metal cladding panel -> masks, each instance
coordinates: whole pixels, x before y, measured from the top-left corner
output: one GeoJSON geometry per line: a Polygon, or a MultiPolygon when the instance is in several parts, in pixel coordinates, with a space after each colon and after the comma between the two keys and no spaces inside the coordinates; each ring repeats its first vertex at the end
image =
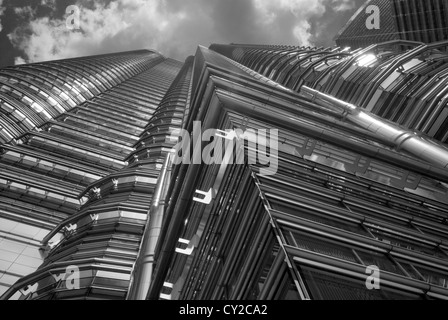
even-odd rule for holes
{"type": "MultiPolygon", "coordinates": [[[[171,200],[166,209],[167,219],[161,232],[163,240],[156,251],[154,277],[148,299],[232,299],[422,299],[448,295],[444,273],[448,265],[446,250],[447,175],[445,170],[393,147],[386,137],[395,134],[394,126],[329,96],[305,97],[234,61],[232,65],[247,73],[243,74],[233,68],[222,69],[230,59],[201,47],[195,62],[199,79],[186,124],[186,130],[195,130],[194,121],[200,121],[203,129],[218,128],[217,136],[228,140],[251,136],[248,131],[266,130],[273,137],[272,129],[277,129],[278,146],[273,140],[263,140],[270,149],[271,160],[277,159],[278,170],[271,175],[266,173],[268,164],[255,161],[249,141],[234,154],[235,162],[218,162],[193,165],[182,163],[178,167],[167,196],[171,200]],[[366,270],[373,265],[379,266],[385,281],[381,291],[369,291],[366,285],[366,270]],[[236,162],[243,153],[244,163],[236,162]],[[233,130],[236,136],[222,134],[233,130]],[[440,187],[431,190],[430,185],[440,187]]],[[[233,52],[237,45],[230,45],[226,52],[233,52]]]]}
{"type": "Polygon", "coordinates": [[[394,13],[392,4],[390,0],[369,0],[356,12],[335,38],[336,44],[342,47],[350,47],[354,49],[368,46],[373,44],[398,39],[400,38],[396,24],[393,15],[394,13]],[[379,17],[380,29],[373,28],[373,29],[367,27],[366,22],[373,15],[373,11],[367,9],[371,6],[375,6],[379,11],[379,17]]]}
{"type": "MultiPolygon", "coordinates": [[[[158,128],[157,115],[164,112],[159,107],[161,103],[170,107],[176,92],[165,102],[164,98],[184,64],[150,51],[137,51],[57,61],[0,69],[0,79],[14,90],[0,92],[0,104],[11,109],[9,113],[2,113],[4,121],[14,121],[19,114],[35,126],[24,129],[2,145],[0,160],[0,212],[1,216],[0,239],[4,254],[0,254],[0,288],[2,294],[9,289],[14,299],[55,299],[84,298],[89,295],[107,299],[125,299],[129,285],[132,267],[136,259],[148,212],[164,156],[170,149],[170,141],[161,152],[150,152],[152,139],[141,145],[145,133],[158,128]],[[79,289],[70,288],[68,277],[75,269],[79,277],[79,289]],[[30,99],[35,105],[27,106],[27,100],[16,95],[14,89],[30,99]],[[16,287],[10,287],[20,279],[34,279],[16,287]],[[50,115],[47,119],[39,114],[45,112],[50,115]]],[[[178,102],[180,114],[185,109],[185,102],[178,102]]]]}

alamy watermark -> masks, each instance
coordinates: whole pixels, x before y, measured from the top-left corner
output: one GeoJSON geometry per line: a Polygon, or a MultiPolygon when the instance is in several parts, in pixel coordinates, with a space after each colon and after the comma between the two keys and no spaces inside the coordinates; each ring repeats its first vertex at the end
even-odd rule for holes
{"type": "Polygon", "coordinates": [[[372,289],[379,290],[380,288],[380,270],[377,266],[371,265],[366,268],[366,274],[370,274],[367,278],[365,283],[368,290],[374,290],[372,289]]]}
{"type": "MultiPolygon", "coordinates": [[[[71,265],[73,266],[68,266],[65,270],[65,272],[57,275],[52,273],[52,276],[57,283],[61,283],[68,290],[75,290],[80,289],[80,271],[77,266],[71,265]]],[[[39,282],[37,282],[33,285],[29,285],[19,291],[25,296],[36,292],[39,288],[39,282]]]]}
{"type": "Polygon", "coordinates": [[[66,18],[66,28],[69,30],[80,30],[80,26],[81,20],[80,22],[81,11],[79,7],[75,5],[71,5],[66,8],[66,15],[68,15],[66,18]]]}
{"type": "Polygon", "coordinates": [[[379,30],[380,28],[380,9],[378,6],[374,5],[369,5],[366,9],[366,14],[369,14],[369,16],[366,20],[366,28],[369,30],[379,30]]]}
{"type": "Polygon", "coordinates": [[[173,148],[172,159],[173,164],[204,164],[208,165],[219,164],[261,164],[260,175],[267,176],[276,174],[278,169],[278,129],[272,129],[268,130],[264,129],[248,129],[244,131],[240,129],[222,131],[218,129],[209,129],[202,131],[202,123],[196,121],[193,125],[193,130],[192,134],[185,130],[180,130],[177,134],[172,135],[170,139],[178,141],[177,145],[173,148]],[[247,142],[247,153],[241,151],[245,146],[245,142],[247,142]],[[210,142],[203,148],[204,142],[210,142]]]}
{"type": "Polygon", "coordinates": [[[80,271],[78,267],[76,266],[68,266],[65,271],[66,272],[59,275],[52,275],[56,282],[62,281],[67,289],[70,290],[76,290],[80,288],[80,271]]]}

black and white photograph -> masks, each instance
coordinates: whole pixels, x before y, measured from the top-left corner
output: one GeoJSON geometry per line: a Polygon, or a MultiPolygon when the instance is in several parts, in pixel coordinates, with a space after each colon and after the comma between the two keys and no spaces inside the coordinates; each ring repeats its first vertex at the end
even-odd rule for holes
{"type": "MultiPolygon", "coordinates": [[[[148,308],[162,306],[167,318],[230,318],[246,316],[280,319],[280,311],[294,312],[312,303],[342,301],[377,300],[448,300],[448,0],[0,0],[0,301],[69,300],[146,301],[148,308]]],[[[324,311],[325,304],[313,306],[324,311]]]]}

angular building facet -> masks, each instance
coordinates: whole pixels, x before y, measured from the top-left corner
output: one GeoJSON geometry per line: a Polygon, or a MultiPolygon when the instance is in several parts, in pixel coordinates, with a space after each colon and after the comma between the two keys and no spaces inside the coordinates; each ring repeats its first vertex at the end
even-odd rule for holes
{"type": "MultiPolygon", "coordinates": [[[[414,41],[424,43],[430,43],[448,40],[448,2],[441,0],[368,0],[353,16],[349,21],[339,32],[335,37],[335,41],[338,46],[356,49],[387,41],[400,40],[414,41]]],[[[408,46],[402,45],[397,48],[409,48],[408,46]]]]}
{"type": "MultiPolygon", "coordinates": [[[[180,165],[174,169],[176,180],[167,196],[166,221],[156,255],[157,262],[148,298],[153,299],[398,299],[448,299],[447,271],[448,153],[446,146],[427,137],[376,116],[367,110],[306,86],[306,79],[322,79],[326,68],[344,65],[370,69],[369,65],[359,66],[349,53],[274,46],[212,45],[211,50],[201,47],[196,54],[193,88],[194,95],[185,128],[194,132],[194,121],[201,121],[202,129],[217,128],[217,136],[236,141],[233,157],[245,156],[245,165],[235,165],[230,161],[208,165],[180,165]],[[381,290],[370,289],[367,282],[372,270],[378,270],[381,278],[381,290]],[[250,132],[259,134],[264,130],[269,133],[258,141],[256,162],[251,145],[250,132]],[[272,163],[278,163],[276,174],[265,174],[272,163]]],[[[221,140],[222,150],[229,150],[221,140]]]]}
{"type": "Polygon", "coordinates": [[[429,45],[397,39],[357,50],[232,44],[201,47],[182,64],[150,50],[16,66],[0,70],[1,127],[0,182],[0,282],[4,299],[87,299],[170,300],[373,299],[448,299],[448,117],[446,79],[448,57],[442,41],[429,45]],[[412,47],[406,52],[397,49],[404,45],[412,47]]]}
{"type": "Polygon", "coordinates": [[[361,6],[346,24],[338,33],[334,39],[337,45],[341,47],[349,47],[354,50],[355,49],[366,47],[370,45],[400,39],[400,35],[398,30],[398,26],[395,19],[393,1],[391,0],[368,0],[361,6]]]}

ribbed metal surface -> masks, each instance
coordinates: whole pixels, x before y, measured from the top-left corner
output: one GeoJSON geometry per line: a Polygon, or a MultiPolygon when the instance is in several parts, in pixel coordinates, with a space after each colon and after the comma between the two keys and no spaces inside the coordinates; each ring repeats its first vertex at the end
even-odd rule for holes
{"type": "Polygon", "coordinates": [[[353,16],[349,21],[339,32],[335,38],[336,44],[341,47],[350,47],[354,49],[365,47],[377,43],[398,39],[430,43],[448,40],[448,4],[442,0],[368,0],[353,16]],[[374,5],[379,15],[374,17],[379,27],[378,29],[368,29],[365,21],[370,21],[374,18],[373,11],[366,10],[374,5]]]}
{"type": "MultiPolygon", "coordinates": [[[[445,103],[444,68],[447,55],[438,50],[445,44],[424,45],[420,43],[400,40],[355,51],[307,47],[242,45],[212,45],[210,49],[199,47],[194,58],[190,58],[183,64],[156,55],[149,68],[120,82],[31,131],[3,146],[2,166],[10,181],[2,191],[3,213],[10,220],[25,219],[32,214],[43,230],[35,242],[43,245],[45,261],[36,272],[21,278],[2,299],[302,299],[448,299],[448,193],[447,148],[414,129],[422,125],[437,138],[446,118],[443,114],[445,103]],[[172,167],[170,154],[180,128],[193,134],[215,129],[214,152],[202,153],[202,163],[192,165],[186,161],[172,167]],[[366,285],[368,267],[375,265],[381,270],[381,291],[370,291],[366,285]],[[214,159],[229,141],[237,142],[229,161],[214,159]],[[75,266],[79,271],[80,288],[73,288],[65,276],[75,266]],[[394,47],[404,45],[415,48],[405,53],[394,51],[394,47]],[[398,113],[411,115],[400,120],[391,119],[398,113]],[[258,136],[255,145],[241,141],[258,136]],[[75,173],[85,177],[76,184],[75,173]],[[382,93],[394,95],[383,99],[382,93]],[[224,131],[236,130],[234,136],[224,131]]],[[[206,141],[191,139],[189,145],[193,151],[205,151],[206,141]]],[[[31,219],[24,228],[15,231],[23,243],[32,229],[31,219]]],[[[20,268],[21,261],[31,259],[19,258],[11,268],[20,268]]],[[[5,248],[0,257],[14,259],[5,248]]],[[[29,255],[31,251],[22,248],[20,255],[29,255]]]]}
{"type": "Polygon", "coordinates": [[[420,41],[427,43],[442,41],[448,39],[448,4],[442,0],[417,0],[413,1],[393,0],[391,2],[393,9],[393,17],[396,23],[401,39],[420,41]]]}
{"type": "MultiPolygon", "coordinates": [[[[127,53],[66,60],[9,68],[0,71],[0,76],[6,74],[14,89],[21,90],[36,104],[33,110],[4,90],[1,99],[5,96],[12,106],[26,114],[36,129],[27,128],[20,132],[10,132],[15,138],[2,145],[1,166],[2,171],[1,186],[2,244],[17,243],[1,249],[9,254],[0,254],[0,259],[19,257],[9,264],[2,262],[0,283],[3,292],[22,276],[27,276],[7,293],[9,298],[21,299],[124,299],[128,290],[131,272],[138,253],[152,197],[161,167],[162,154],[151,155],[151,161],[129,164],[128,158],[137,151],[150,121],[157,112],[159,105],[179,72],[183,64],[149,51],[139,51],[127,53]],[[80,287],[75,290],[66,286],[66,270],[73,266],[80,269],[80,287]],[[60,102],[60,111],[53,107],[51,99],[41,100],[44,91],[55,100],[60,102]],[[11,83],[11,79],[19,79],[26,74],[30,75],[23,83],[11,83]],[[51,115],[46,118],[41,116],[45,112],[51,115]],[[46,84],[43,79],[55,85],[46,84]],[[30,275],[38,266],[39,270],[30,275]]],[[[2,114],[5,119],[12,119],[13,114],[2,114]]]]}
{"type": "MultiPolygon", "coordinates": [[[[447,277],[443,274],[448,270],[447,188],[448,176],[446,169],[401,149],[394,148],[393,142],[400,142],[401,136],[388,141],[384,138],[393,132],[394,124],[370,115],[357,122],[349,120],[359,114],[357,108],[322,93],[306,97],[267,77],[275,68],[293,61],[302,52],[302,63],[314,56],[322,58],[335,52],[303,48],[239,45],[213,45],[210,50],[201,47],[196,54],[194,84],[197,95],[193,97],[185,127],[192,130],[194,120],[201,122],[203,128],[255,130],[262,129],[278,129],[278,170],[275,175],[266,176],[261,174],[263,167],[260,163],[239,165],[224,162],[213,165],[190,166],[185,164],[176,167],[168,195],[167,218],[161,232],[164,241],[159,243],[155,256],[156,266],[148,298],[157,299],[418,299],[448,297],[447,277]],[[366,288],[366,268],[375,264],[381,271],[381,291],[371,291],[366,288]],[[200,191],[214,190],[209,204],[193,200],[200,191]]],[[[251,150],[247,145],[244,152],[247,157],[251,150]]]]}
{"type": "Polygon", "coordinates": [[[307,86],[356,106],[406,128],[415,130],[444,143],[448,142],[448,118],[446,80],[446,69],[448,61],[448,55],[440,50],[447,44],[444,42],[427,45],[398,40],[398,41],[374,45],[361,50],[353,51],[298,47],[294,48],[287,47],[279,48],[230,45],[211,45],[212,49],[289,89],[300,91],[303,86],[307,86]],[[412,45],[414,49],[401,53],[392,49],[398,45],[412,45]]]}
{"type": "Polygon", "coordinates": [[[362,48],[374,44],[387,41],[400,39],[399,31],[395,20],[392,1],[390,0],[369,0],[355,13],[347,23],[339,32],[334,39],[337,45],[341,47],[350,47],[353,49],[362,48]],[[379,23],[380,28],[369,29],[366,23],[368,20],[371,24],[374,17],[375,17],[375,22],[379,23]],[[370,6],[374,6],[379,14],[380,16],[374,16],[374,11],[367,10],[370,6]]]}

